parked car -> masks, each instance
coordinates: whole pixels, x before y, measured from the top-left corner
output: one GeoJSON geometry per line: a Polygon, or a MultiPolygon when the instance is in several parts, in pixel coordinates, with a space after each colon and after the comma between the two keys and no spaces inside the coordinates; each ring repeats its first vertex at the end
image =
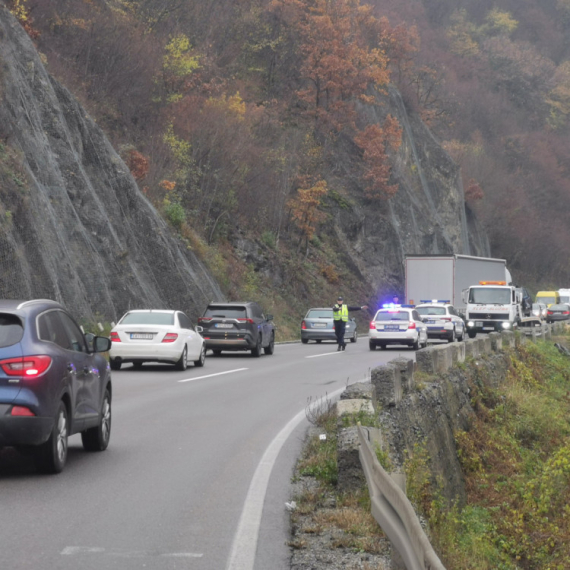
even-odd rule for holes
{"type": "Polygon", "coordinates": [[[378,310],[369,327],[369,346],[370,350],[375,350],[378,345],[384,350],[388,344],[408,345],[415,350],[421,347],[427,346],[428,337],[427,326],[422,320],[421,316],[414,308],[393,306],[392,308],[385,308],[378,310]]]}
{"type": "Polygon", "coordinates": [[[261,356],[262,348],[266,355],[274,354],[275,328],[272,315],[265,315],[256,302],[233,302],[231,303],[212,303],[208,305],[203,316],[198,319],[198,325],[204,339],[207,349],[211,349],[215,355],[219,355],[222,351],[251,351],[252,356],[257,357],[261,356]]]}
{"type": "Polygon", "coordinates": [[[556,321],[570,320],[570,305],[566,304],[552,304],[548,309],[546,321],[549,323],[556,321]]]}
{"type": "Polygon", "coordinates": [[[546,319],[548,309],[545,303],[534,303],[532,306],[532,316],[535,316],[540,318],[541,319],[546,319]]]}
{"type": "Polygon", "coordinates": [[[421,315],[422,319],[427,325],[428,338],[449,340],[447,342],[461,341],[465,338],[466,326],[464,321],[452,305],[443,301],[433,301],[431,302],[424,302],[416,307],[417,312],[421,315]]]}
{"type": "MultiPolygon", "coordinates": [[[[302,343],[307,344],[309,340],[313,340],[319,343],[323,340],[331,340],[336,341],[334,320],[333,319],[333,312],[332,308],[310,308],[301,323],[301,339],[302,343]]],[[[354,319],[349,319],[346,324],[345,335],[345,339],[349,339],[353,343],[357,342],[357,325],[354,319]]]]}
{"type": "Polygon", "coordinates": [[[134,368],[140,368],[146,362],[153,362],[174,364],[177,370],[186,370],[188,363],[192,362],[196,368],[204,366],[206,353],[206,348],[200,334],[193,329],[190,319],[182,312],[173,310],[132,310],[125,314],[111,332],[112,347],[110,353],[110,365],[112,370],[119,370],[123,363],[133,363],[134,368]]]}
{"type": "Polygon", "coordinates": [[[99,353],[109,351],[111,343],[108,338],[84,334],[71,315],[64,307],[54,301],[41,299],[26,301],[0,300],[0,447],[13,446],[32,453],[37,466],[43,472],[60,473],[65,466],[68,450],[68,436],[81,432],[83,447],[88,451],[104,451],[109,444],[111,425],[111,403],[112,391],[110,371],[105,358],[99,353]]]}

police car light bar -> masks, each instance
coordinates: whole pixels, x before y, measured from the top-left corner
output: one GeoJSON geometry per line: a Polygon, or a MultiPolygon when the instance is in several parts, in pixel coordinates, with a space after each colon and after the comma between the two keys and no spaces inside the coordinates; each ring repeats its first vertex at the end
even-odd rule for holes
{"type": "Polygon", "coordinates": [[[409,308],[413,308],[416,306],[412,304],[402,304],[386,303],[388,304],[383,304],[382,307],[384,309],[390,309],[409,308]]]}
{"type": "Polygon", "coordinates": [[[449,304],[450,302],[450,300],[443,300],[434,299],[430,300],[420,300],[420,303],[436,303],[449,304]]]}

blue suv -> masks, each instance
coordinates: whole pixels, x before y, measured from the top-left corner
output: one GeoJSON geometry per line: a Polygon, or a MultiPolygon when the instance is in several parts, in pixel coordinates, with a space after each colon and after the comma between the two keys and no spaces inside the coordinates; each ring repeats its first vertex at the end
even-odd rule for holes
{"type": "Polygon", "coordinates": [[[69,436],[81,432],[83,447],[89,451],[104,451],[109,443],[111,424],[111,404],[112,390],[110,370],[107,361],[101,353],[109,350],[112,342],[107,338],[84,333],[64,307],[52,300],[36,300],[26,301],[0,300],[0,447],[13,446],[33,454],[38,469],[44,472],[57,473],[62,471],[66,462],[69,436]]]}

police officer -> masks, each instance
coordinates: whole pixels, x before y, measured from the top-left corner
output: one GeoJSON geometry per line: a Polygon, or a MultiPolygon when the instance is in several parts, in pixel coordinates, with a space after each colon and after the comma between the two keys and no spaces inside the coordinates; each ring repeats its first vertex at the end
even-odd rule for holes
{"type": "Polygon", "coordinates": [[[348,315],[349,311],[354,311],[367,309],[367,306],[349,306],[345,305],[341,296],[339,296],[336,303],[333,308],[333,317],[335,329],[335,333],[338,345],[337,351],[345,350],[346,346],[344,338],[345,331],[348,320],[348,315]]]}

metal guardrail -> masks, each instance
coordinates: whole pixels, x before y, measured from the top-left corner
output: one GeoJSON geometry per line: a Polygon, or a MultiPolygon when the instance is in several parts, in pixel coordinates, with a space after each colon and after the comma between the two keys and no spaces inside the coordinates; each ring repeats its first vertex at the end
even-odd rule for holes
{"type": "Polygon", "coordinates": [[[407,570],[446,570],[431,545],[408,498],[387,472],[381,466],[371,446],[364,428],[358,424],[358,433],[360,444],[359,456],[366,478],[371,499],[371,510],[373,516],[391,541],[393,547],[398,551],[407,570]]]}

